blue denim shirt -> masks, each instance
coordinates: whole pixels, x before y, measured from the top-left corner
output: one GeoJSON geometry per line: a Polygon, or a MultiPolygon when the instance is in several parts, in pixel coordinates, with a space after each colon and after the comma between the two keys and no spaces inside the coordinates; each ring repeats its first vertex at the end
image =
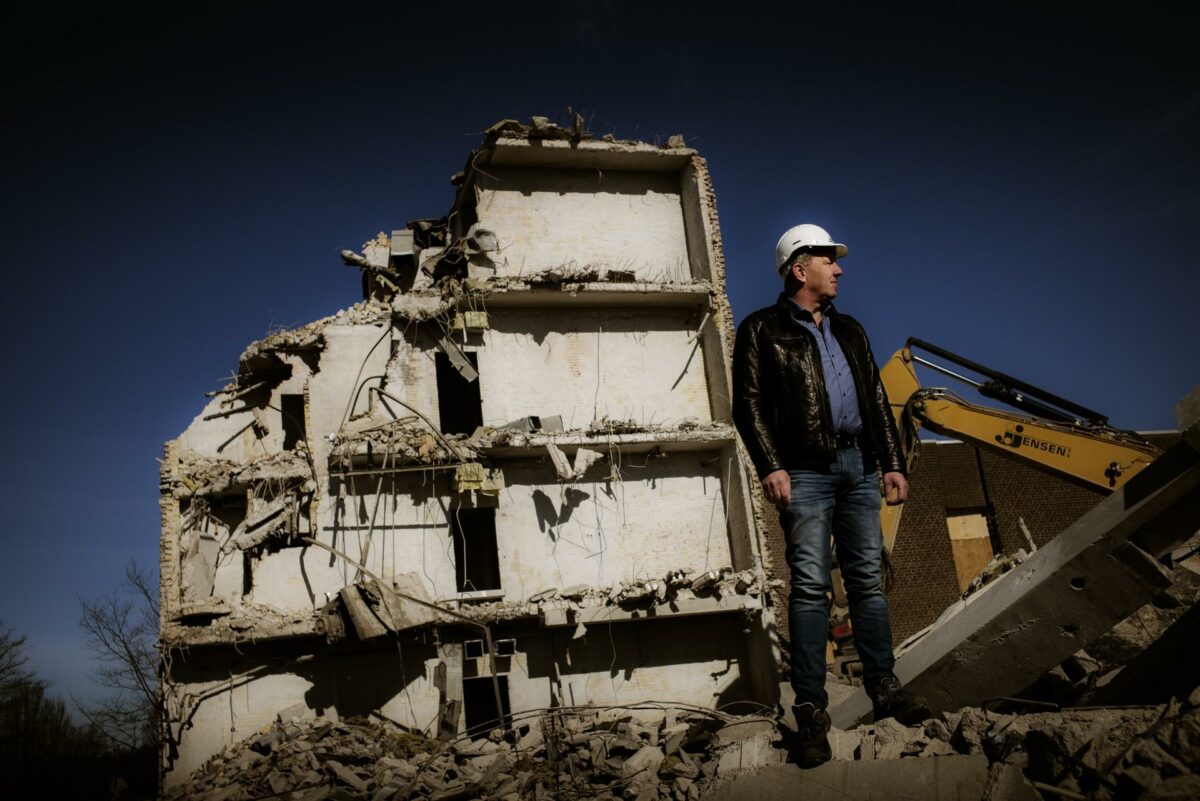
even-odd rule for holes
{"type": "MultiPolygon", "coordinates": [[[[835,433],[858,434],[863,427],[853,375],[840,345],[830,331],[830,326],[823,323],[820,327],[815,323],[812,314],[788,297],[792,320],[807,329],[815,338],[820,352],[822,369],[830,404],[835,433]]],[[[825,318],[837,313],[831,304],[822,311],[825,318]]]]}

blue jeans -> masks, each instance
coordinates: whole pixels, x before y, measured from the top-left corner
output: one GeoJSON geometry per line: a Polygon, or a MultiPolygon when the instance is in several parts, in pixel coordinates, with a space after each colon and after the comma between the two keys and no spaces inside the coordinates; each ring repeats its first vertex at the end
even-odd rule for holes
{"type": "Polygon", "coordinates": [[[877,473],[864,474],[862,455],[857,448],[838,449],[835,460],[824,469],[790,470],[791,494],[789,505],[781,511],[781,524],[786,540],[786,556],[790,571],[789,630],[791,642],[791,680],[797,704],[810,703],[824,709],[828,702],[825,685],[832,558],[831,538],[837,549],[838,562],[849,603],[855,644],[863,663],[864,681],[868,687],[891,674],[894,664],[888,603],[882,588],[882,536],[880,524],[881,495],[877,473]]]}

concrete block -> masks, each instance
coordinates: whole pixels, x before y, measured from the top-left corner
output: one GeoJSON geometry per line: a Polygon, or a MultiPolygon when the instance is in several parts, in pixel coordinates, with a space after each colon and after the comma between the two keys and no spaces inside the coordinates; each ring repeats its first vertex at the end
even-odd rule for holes
{"type": "MultiPolygon", "coordinates": [[[[988,760],[981,755],[916,759],[831,762],[809,770],[800,770],[792,764],[770,765],[754,773],[736,776],[707,794],[704,801],[868,801],[982,801],[988,782],[988,760]]],[[[993,796],[987,801],[1001,801],[993,796]]]]}
{"type": "Polygon", "coordinates": [[[834,727],[829,730],[828,737],[833,754],[832,759],[836,761],[852,761],[858,758],[858,751],[862,742],[862,733],[856,729],[847,731],[834,727]]]}

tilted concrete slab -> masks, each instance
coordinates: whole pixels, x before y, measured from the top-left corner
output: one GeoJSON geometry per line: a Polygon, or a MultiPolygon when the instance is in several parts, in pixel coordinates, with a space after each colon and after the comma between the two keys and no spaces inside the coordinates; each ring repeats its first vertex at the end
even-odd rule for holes
{"type": "MultiPolygon", "coordinates": [[[[1200,453],[1190,445],[1198,423],[1185,432],[1184,440],[1162,455],[1156,462],[1077,521],[1031,557],[898,655],[895,671],[906,687],[926,697],[935,713],[983,703],[990,698],[1013,695],[1074,652],[1087,645],[1171,583],[1169,575],[1156,558],[1193,534],[1200,525],[1200,453]]],[[[848,729],[871,714],[870,701],[861,689],[830,712],[835,726],[848,729]]]]}

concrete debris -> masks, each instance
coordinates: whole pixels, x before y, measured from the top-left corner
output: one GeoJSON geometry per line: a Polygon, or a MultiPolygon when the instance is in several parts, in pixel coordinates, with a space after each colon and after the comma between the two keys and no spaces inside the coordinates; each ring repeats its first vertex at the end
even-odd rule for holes
{"type": "Polygon", "coordinates": [[[347,618],[357,640],[369,640],[436,622],[440,616],[419,574],[413,572],[396,576],[390,585],[369,577],[363,577],[358,584],[347,585],[339,591],[337,599],[318,611],[318,632],[324,635],[329,643],[340,641],[347,636],[347,618]]]}
{"type": "Polygon", "coordinates": [[[162,490],[180,499],[246,490],[257,483],[270,481],[285,485],[306,481],[312,478],[312,470],[303,451],[286,451],[270,454],[245,464],[239,464],[229,460],[215,459],[188,452],[181,454],[178,469],[173,479],[162,483],[162,490]]]}
{"type": "Polygon", "coordinates": [[[344,263],[348,266],[370,267],[370,261],[364,256],[348,249],[341,249],[340,255],[344,263]]]}
{"type": "Polygon", "coordinates": [[[439,347],[445,352],[449,359],[451,364],[466,381],[474,381],[478,379],[478,372],[458,344],[448,337],[444,337],[438,341],[439,347]]]}
{"type": "Polygon", "coordinates": [[[485,330],[490,328],[490,319],[487,311],[463,310],[455,313],[451,321],[450,332],[472,332],[485,330]]]}
{"type": "MultiPolygon", "coordinates": [[[[602,419],[583,429],[561,430],[561,417],[527,418],[499,427],[481,426],[469,435],[444,434],[438,438],[416,415],[378,422],[374,416],[364,416],[343,426],[330,451],[330,465],[345,474],[353,473],[365,459],[369,467],[396,467],[418,465],[456,465],[463,460],[478,461],[486,466],[489,449],[545,447],[557,476],[563,481],[578,480],[589,466],[606,457],[606,453],[586,446],[610,441],[613,436],[629,436],[633,442],[642,434],[646,440],[681,441],[732,438],[732,429],[725,423],[691,423],[686,421],[674,426],[602,419]],[[567,459],[561,445],[579,444],[573,462],[567,459]],[[541,422],[541,430],[526,430],[535,418],[541,422]],[[560,452],[561,464],[551,449],[552,444],[560,452]],[[454,449],[446,448],[447,441],[454,449]]],[[[306,463],[297,461],[296,470],[307,469],[306,463]]]]}
{"type": "Polygon", "coordinates": [[[246,600],[213,599],[205,602],[195,602],[180,607],[180,612],[170,618],[175,622],[184,623],[186,627],[164,626],[160,633],[160,644],[166,648],[301,636],[311,636],[313,632],[313,613],[287,613],[266,605],[246,600]]]}
{"type": "Polygon", "coordinates": [[[347,426],[343,428],[330,452],[330,464],[344,473],[352,473],[360,457],[366,457],[369,466],[395,467],[411,465],[457,464],[464,459],[475,460],[481,455],[478,440],[464,435],[446,434],[438,436],[425,423],[415,416],[400,418],[353,433],[347,426]],[[447,447],[448,441],[453,449],[447,447]]]}
{"type": "Polygon", "coordinates": [[[330,316],[320,319],[297,328],[277,331],[247,347],[239,358],[240,372],[253,373],[255,365],[262,363],[263,358],[275,352],[294,352],[310,350],[322,350],[324,346],[323,331],[331,325],[350,325],[383,324],[390,322],[391,310],[388,305],[373,299],[368,299],[359,302],[330,316]]]}
{"type": "Polygon", "coordinates": [[[773,722],[762,718],[737,718],[719,713],[673,710],[663,719],[602,715],[582,708],[576,712],[545,711],[542,717],[477,739],[435,740],[386,721],[382,716],[338,721],[282,716],[257,736],[225,749],[180,784],[164,792],[162,799],[283,797],[313,799],[489,799],[670,799],[697,801],[722,775],[783,760],[773,722]]]}
{"type": "Polygon", "coordinates": [[[442,293],[429,293],[411,292],[407,294],[394,296],[391,301],[391,307],[394,322],[403,322],[408,323],[443,319],[449,316],[455,309],[455,304],[452,298],[447,297],[442,293]]]}
{"type": "Polygon", "coordinates": [[[234,530],[221,548],[221,554],[232,553],[235,549],[244,551],[262,544],[270,538],[277,536],[298,534],[294,527],[294,522],[301,507],[305,505],[305,499],[314,489],[313,482],[308,481],[300,487],[268,502],[258,504],[254,509],[234,530]]]}
{"type": "MultiPolygon", "coordinates": [[[[596,137],[585,129],[584,119],[580,114],[574,114],[570,127],[563,127],[551,122],[549,118],[542,116],[532,116],[529,124],[525,125],[516,120],[504,119],[490,126],[485,132],[485,146],[492,144],[501,139],[538,141],[555,140],[574,143],[595,141],[596,137]]],[[[643,149],[651,147],[645,143],[635,140],[619,139],[609,132],[598,138],[603,142],[618,146],[625,146],[631,149],[643,149]]],[[[677,134],[668,137],[662,148],[680,150],[690,154],[682,135],[677,134]]]]}
{"type": "Polygon", "coordinates": [[[340,590],[339,597],[359,640],[368,640],[386,635],[388,631],[373,608],[367,603],[362,589],[356,585],[347,585],[340,590]]]}
{"type": "Polygon", "coordinates": [[[559,478],[565,481],[575,481],[581,479],[591,465],[604,458],[605,454],[599,451],[582,447],[577,449],[573,463],[569,462],[565,453],[554,442],[548,442],[546,446],[548,454],[559,478]]]}
{"type": "Polygon", "coordinates": [[[688,291],[710,295],[715,291],[711,282],[703,279],[695,279],[684,282],[665,279],[649,281],[628,270],[600,265],[578,265],[572,262],[556,267],[522,273],[515,276],[496,276],[485,282],[480,282],[473,288],[477,298],[489,294],[500,294],[516,290],[555,290],[574,295],[594,284],[596,289],[603,289],[607,284],[612,291],[621,291],[619,284],[635,284],[638,292],[656,291],[671,292],[688,291]]]}
{"type": "Polygon", "coordinates": [[[390,587],[373,581],[365,582],[368,597],[375,596],[379,598],[380,603],[386,614],[383,618],[384,623],[393,631],[400,631],[431,622],[436,618],[436,611],[430,605],[433,600],[428,594],[423,580],[417,572],[410,572],[395,576],[390,587]]]}
{"type": "Polygon", "coordinates": [[[537,432],[548,433],[562,433],[564,430],[561,416],[556,415],[547,417],[533,416],[528,416],[499,427],[505,429],[509,429],[523,433],[532,433],[537,432]]]}
{"type": "Polygon", "coordinates": [[[497,468],[488,469],[478,462],[469,462],[457,466],[453,480],[455,492],[463,492],[476,491],[489,496],[496,496],[505,486],[503,471],[497,468]]]}

